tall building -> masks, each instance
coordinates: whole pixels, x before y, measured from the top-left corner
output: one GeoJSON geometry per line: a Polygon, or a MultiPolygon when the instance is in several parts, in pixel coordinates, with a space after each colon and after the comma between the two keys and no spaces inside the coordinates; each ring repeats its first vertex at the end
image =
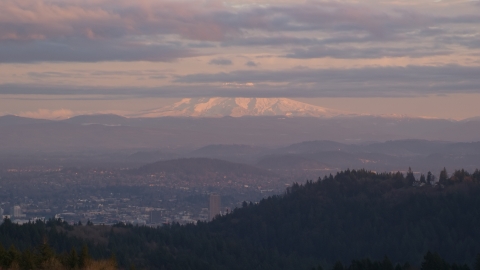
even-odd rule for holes
{"type": "Polygon", "coordinates": [[[14,205],[11,209],[10,215],[14,218],[22,217],[22,214],[21,207],[17,205],[15,207],[14,205]]]}
{"type": "Polygon", "coordinates": [[[3,219],[3,217],[2,217],[4,212],[3,208],[0,207],[0,219],[3,219]]]}
{"type": "Polygon", "coordinates": [[[209,218],[210,222],[214,217],[220,214],[221,204],[221,199],[220,195],[213,193],[211,194],[210,195],[209,214],[209,218]]]}
{"type": "Polygon", "coordinates": [[[157,224],[162,223],[163,221],[163,211],[159,210],[153,210],[155,211],[150,211],[150,223],[157,224]]]}

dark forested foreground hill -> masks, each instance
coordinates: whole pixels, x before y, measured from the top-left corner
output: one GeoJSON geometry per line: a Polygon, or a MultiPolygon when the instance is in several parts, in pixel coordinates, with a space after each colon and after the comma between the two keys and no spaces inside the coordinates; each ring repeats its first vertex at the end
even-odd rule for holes
{"type": "Polygon", "coordinates": [[[7,222],[0,226],[0,242],[5,248],[14,245],[21,250],[41,245],[43,239],[48,239],[50,245],[60,253],[87,244],[93,258],[109,258],[114,252],[120,266],[127,268],[133,264],[139,269],[309,269],[321,265],[325,269],[345,269],[337,261],[342,262],[349,269],[392,269],[385,256],[395,265],[400,264],[396,269],[467,269],[474,266],[475,257],[480,251],[480,171],[470,174],[464,171],[457,171],[449,177],[443,171],[440,176],[440,184],[430,186],[428,176],[417,182],[412,174],[391,173],[377,174],[362,170],[348,170],[315,182],[309,181],[303,185],[295,184],[282,195],[271,197],[256,204],[244,203],[242,207],[209,223],[181,226],[173,224],[158,228],[136,227],[126,225],[108,226],[70,226],[58,221],[52,221],[47,224],[29,224],[20,226],[7,222]],[[404,262],[408,262],[415,268],[410,268],[404,262]],[[451,266],[445,262],[456,263],[451,266]]]}

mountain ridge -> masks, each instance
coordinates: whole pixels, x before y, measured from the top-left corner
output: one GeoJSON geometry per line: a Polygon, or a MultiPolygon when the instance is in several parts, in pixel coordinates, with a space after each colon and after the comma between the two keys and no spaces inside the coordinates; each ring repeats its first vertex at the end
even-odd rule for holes
{"type": "Polygon", "coordinates": [[[346,112],[330,109],[301,102],[285,98],[231,98],[214,97],[210,98],[185,98],[178,102],[171,105],[156,109],[148,110],[132,115],[135,117],[163,117],[167,116],[186,117],[219,117],[230,116],[234,117],[251,116],[280,116],[297,117],[301,116],[318,117],[331,117],[346,114],[346,112]]]}

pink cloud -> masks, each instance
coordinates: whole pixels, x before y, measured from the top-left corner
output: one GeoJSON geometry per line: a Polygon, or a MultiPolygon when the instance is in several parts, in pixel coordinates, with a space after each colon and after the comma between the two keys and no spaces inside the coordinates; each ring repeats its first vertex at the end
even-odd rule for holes
{"type": "MultiPolygon", "coordinates": [[[[301,3],[258,5],[230,6],[219,0],[34,0],[0,0],[0,50],[5,53],[0,56],[0,62],[79,61],[83,62],[106,61],[173,61],[180,58],[201,55],[202,49],[191,46],[188,40],[203,41],[212,46],[220,45],[263,46],[274,46],[278,47],[295,46],[305,50],[304,46],[322,46],[326,43],[357,43],[411,40],[416,43],[423,39],[425,43],[437,42],[423,38],[422,30],[432,27],[448,28],[446,24],[462,23],[478,24],[477,16],[462,16],[458,13],[450,17],[434,17],[434,12],[426,13],[411,6],[398,7],[392,4],[339,2],[319,1],[309,1],[301,3]],[[290,34],[309,33],[301,38],[290,34]],[[224,42],[217,45],[213,42],[224,42]]],[[[429,36],[433,38],[441,32],[429,36]]]]}
{"type": "Polygon", "coordinates": [[[67,119],[73,116],[74,116],[74,112],[70,110],[64,109],[56,110],[40,109],[36,110],[38,111],[28,111],[22,112],[18,115],[20,116],[30,118],[41,119],[45,119],[56,120],[67,119]]]}
{"type": "Polygon", "coordinates": [[[240,35],[243,29],[261,29],[269,31],[293,30],[297,28],[318,29],[335,26],[344,27],[355,27],[376,33],[384,31],[386,27],[394,25],[407,26],[422,23],[423,19],[411,13],[398,13],[393,15],[377,11],[369,7],[361,5],[333,3],[313,3],[260,7],[256,6],[238,9],[228,7],[217,1],[163,1],[143,0],[139,1],[113,0],[82,1],[76,0],[63,1],[41,0],[36,1],[24,0],[1,0],[0,5],[0,40],[33,40],[72,37],[81,37],[89,39],[120,37],[131,35],[152,35],[175,34],[187,39],[200,40],[221,41],[227,36],[240,35]]]}
{"type": "Polygon", "coordinates": [[[45,0],[34,1],[24,0],[2,0],[0,4],[0,40],[29,40],[71,37],[82,37],[92,39],[98,38],[121,37],[127,35],[177,34],[185,38],[203,40],[221,40],[226,34],[238,32],[237,30],[215,22],[211,14],[225,9],[219,4],[198,5],[190,2],[174,1],[154,1],[148,0],[138,1],[112,0],[90,1],[73,1],[56,2],[45,0]]]}

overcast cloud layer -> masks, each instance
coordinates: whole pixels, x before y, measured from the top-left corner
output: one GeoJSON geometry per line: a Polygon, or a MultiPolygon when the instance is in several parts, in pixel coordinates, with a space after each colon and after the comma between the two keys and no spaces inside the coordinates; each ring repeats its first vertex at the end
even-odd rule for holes
{"type": "Polygon", "coordinates": [[[97,95],[103,98],[217,96],[350,97],[410,96],[432,94],[480,93],[480,5],[478,1],[430,1],[418,0],[382,1],[377,0],[355,1],[254,1],[72,0],[1,0],[0,8],[0,95],[97,95]]]}

